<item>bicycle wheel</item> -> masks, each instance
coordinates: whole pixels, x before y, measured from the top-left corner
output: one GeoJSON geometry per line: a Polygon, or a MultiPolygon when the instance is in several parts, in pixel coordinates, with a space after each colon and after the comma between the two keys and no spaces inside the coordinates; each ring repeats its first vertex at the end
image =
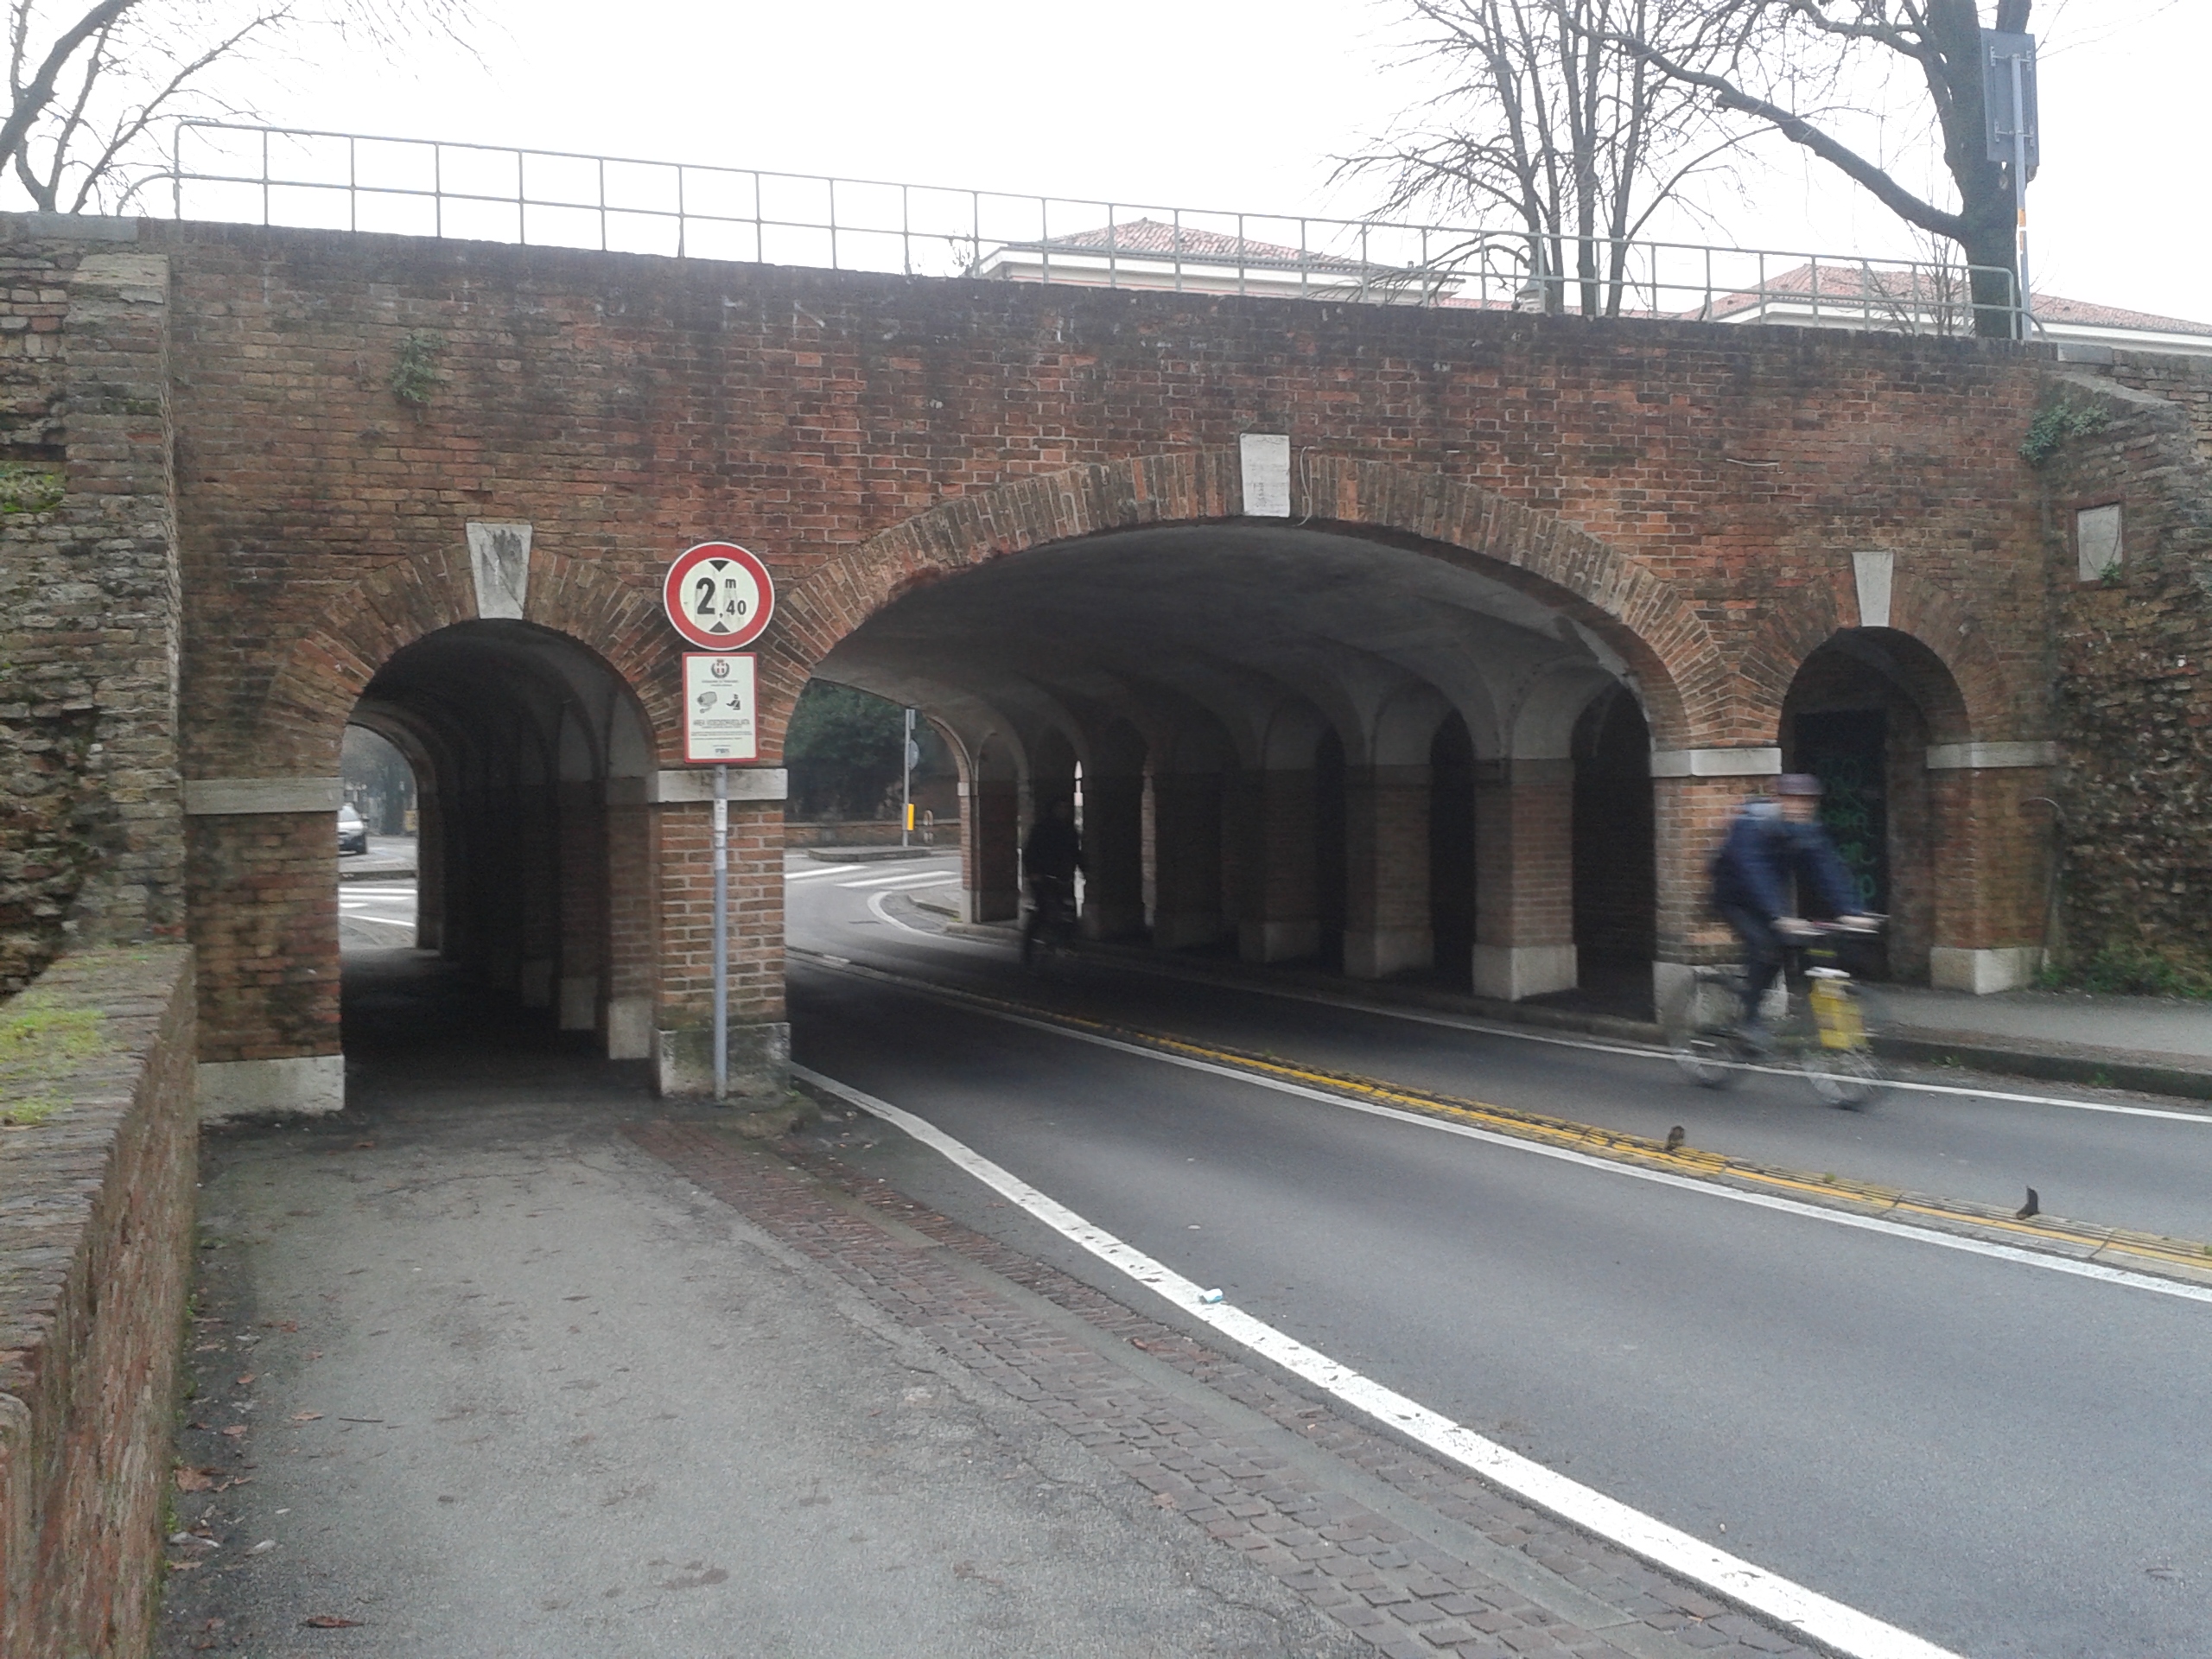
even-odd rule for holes
{"type": "Polygon", "coordinates": [[[1853,1006],[1853,1032],[1856,1040],[1841,1046],[1824,1046],[1816,1030],[1802,1053],[1800,1065],[1814,1093],[1825,1103],[1848,1109],[1860,1109],[1880,1096],[1886,1087],[1868,1039],[1875,1020],[1873,1006],[1853,985],[1844,990],[1853,1006]]]}
{"type": "Polygon", "coordinates": [[[1675,995],[1662,1025],[1673,1059],[1687,1078],[1702,1087],[1718,1090],[1733,1085],[1743,1074],[1735,1063],[1736,1046],[1729,1033],[1740,1008],[1740,1000],[1733,977],[1700,971],[1675,995]]]}

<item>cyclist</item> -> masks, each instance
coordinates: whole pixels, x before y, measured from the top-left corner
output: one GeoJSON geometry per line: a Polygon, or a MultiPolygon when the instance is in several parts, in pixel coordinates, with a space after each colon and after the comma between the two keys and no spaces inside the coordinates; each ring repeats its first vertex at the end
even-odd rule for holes
{"type": "Polygon", "coordinates": [[[1859,912],[1854,881],[1818,818],[1821,783],[1808,773],[1782,774],[1772,796],[1751,798],[1741,808],[1713,863],[1711,903],[1744,946],[1743,1004],[1738,1033],[1750,1046],[1764,1051],[1770,1047],[1760,1012],[1766,994],[1783,964],[1789,944],[1812,937],[1815,929],[1791,912],[1791,881],[1794,877],[1809,910],[1836,918],[1843,926],[1872,931],[1879,923],[1859,912]]]}
{"type": "Polygon", "coordinates": [[[1022,933],[1021,960],[1029,962],[1039,935],[1045,927],[1065,928],[1072,919],[1073,884],[1076,873],[1085,867],[1080,837],[1073,822],[1072,804],[1065,798],[1053,799],[1034,824],[1023,849],[1023,869],[1033,905],[1022,933]]]}

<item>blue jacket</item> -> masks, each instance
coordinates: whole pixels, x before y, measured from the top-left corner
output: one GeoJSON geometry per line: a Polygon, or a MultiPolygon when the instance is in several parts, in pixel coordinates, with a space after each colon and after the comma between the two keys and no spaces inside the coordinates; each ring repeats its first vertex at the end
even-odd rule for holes
{"type": "Polygon", "coordinates": [[[1806,909],[1837,917],[1857,912],[1861,906],[1856,883],[1821,823],[1792,823],[1771,799],[1753,799],[1739,812],[1712,866],[1712,902],[1716,909],[1734,907],[1752,911],[1769,921],[1793,913],[1789,883],[1793,875],[1799,880],[1806,909]]]}

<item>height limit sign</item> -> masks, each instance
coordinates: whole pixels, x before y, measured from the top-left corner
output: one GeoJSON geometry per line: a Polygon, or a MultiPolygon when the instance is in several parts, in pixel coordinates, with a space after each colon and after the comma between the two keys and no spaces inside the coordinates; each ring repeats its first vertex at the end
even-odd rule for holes
{"type": "Polygon", "coordinates": [[[683,658],[684,675],[684,759],[689,764],[752,762],[758,758],[754,657],[749,654],[685,653],[683,658]]]}

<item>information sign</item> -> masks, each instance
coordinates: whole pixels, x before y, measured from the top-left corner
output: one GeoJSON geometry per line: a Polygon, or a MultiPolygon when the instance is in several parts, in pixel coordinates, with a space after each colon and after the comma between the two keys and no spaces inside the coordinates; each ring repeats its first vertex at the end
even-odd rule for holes
{"type": "Polygon", "coordinates": [[[664,583],[664,607],[671,623],[687,641],[706,651],[737,651],[756,639],[768,625],[774,606],[772,579],[764,563],[754,554],[731,543],[708,543],[691,547],[671,563],[664,583]]]}
{"type": "Polygon", "coordinates": [[[749,654],[683,653],[683,728],[684,758],[689,763],[721,764],[755,761],[758,758],[755,687],[755,658],[749,654]]]}

